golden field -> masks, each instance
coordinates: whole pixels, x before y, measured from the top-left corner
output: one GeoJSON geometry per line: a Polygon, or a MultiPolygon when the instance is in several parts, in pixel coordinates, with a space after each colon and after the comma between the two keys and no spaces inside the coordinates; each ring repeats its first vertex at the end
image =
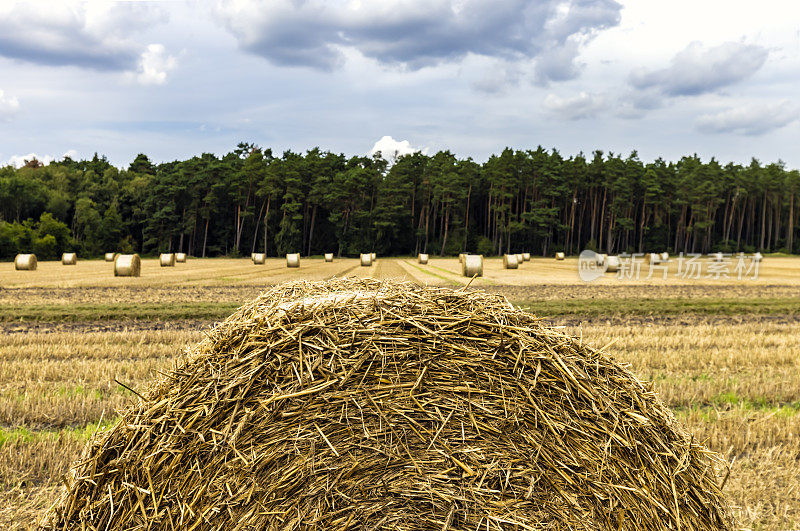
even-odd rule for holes
{"type": "MultiPolygon", "coordinates": [[[[641,378],[652,382],[660,396],[696,436],[733,463],[725,486],[741,529],[783,530],[800,528],[800,317],[782,307],[752,315],[745,309],[760,300],[800,298],[800,259],[767,258],[758,281],[619,281],[609,277],[590,285],[577,282],[576,262],[534,259],[515,271],[503,270],[499,259],[486,260],[485,276],[472,284],[533,307],[538,315],[627,364],[641,378]],[[684,301],[737,301],[742,307],[731,315],[710,307],[700,316],[684,301]],[[587,312],[558,313],[571,301],[615,312],[613,318],[587,312]],[[643,298],[656,306],[635,309],[643,298]],[[667,316],[658,307],[680,310],[667,316]]],[[[263,267],[235,259],[191,260],[174,268],[160,268],[155,261],[145,260],[141,278],[113,278],[109,262],[83,261],[72,267],[44,261],[36,272],[15,272],[12,264],[0,263],[0,305],[15,311],[61,308],[68,320],[56,316],[40,323],[25,316],[21,321],[6,316],[0,326],[0,529],[26,529],[57,495],[59,480],[93,431],[114,421],[117,411],[137,398],[120,383],[139,391],[170,365],[186,345],[196,342],[217,317],[168,316],[140,317],[136,309],[151,303],[165,307],[187,304],[209,305],[219,311],[239,305],[271,284],[296,278],[319,279],[347,275],[393,278],[447,285],[464,285],[457,259],[432,259],[426,268],[409,259],[380,259],[372,268],[361,268],[356,260],[302,260],[300,270],[286,269],[284,260],[272,259],[263,267]],[[114,304],[119,313],[93,320],[70,311],[114,304]]]]}

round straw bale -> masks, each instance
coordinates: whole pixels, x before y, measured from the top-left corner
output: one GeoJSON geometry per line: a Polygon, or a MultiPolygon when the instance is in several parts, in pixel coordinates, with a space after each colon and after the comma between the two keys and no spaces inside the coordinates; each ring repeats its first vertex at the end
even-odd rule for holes
{"type": "Polygon", "coordinates": [[[118,255],[118,253],[108,252],[110,253],[105,253],[104,258],[105,262],[114,262],[116,258],[118,255]]]}
{"type": "Polygon", "coordinates": [[[555,259],[558,260],[564,260],[565,258],[565,253],[563,252],[556,252],[555,255],[555,259]]]}
{"type": "Polygon", "coordinates": [[[661,262],[661,255],[657,253],[648,253],[648,260],[650,264],[660,264],[661,262]]]}
{"type": "Polygon", "coordinates": [[[483,276],[483,256],[479,255],[467,254],[464,258],[462,265],[462,272],[463,276],[470,277],[476,276],[481,277],[483,276]]]}
{"type": "Polygon", "coordinates": [[[651,388],[611,356],[517,308],[498,295],[377,280],[337,279],[326,282],[296,282],[272,288],[219,324],[133,401],[114,425],[92,437],[66,479],[63,494],[42,520],[43,529],[173,529],[179,529],[384,530],[602,530],[619,529],[729,531],[734,527],[721,486],[724,460],[698,443],[651,388]]]}
{"type": "Polygon", "coordinates": [[[286,254],[287,268],[300,268],[300,257],[299,253],[292,253],[290,254],[286,254]]]}
{"type": "Polygon", "coordinates": [[[263,253],[253,253],[252,256],[252,260],[255,265],[261,265],[265,264],[266,255],[263,253]]]}
{"type": "Polygon", "coordinates": [[[185,263],[187,259],[186,254],[184,253],[175,253],[175,258],[176,262],[181,263],[185,263]]]}
{"type": "Polygon", "coordinates": [[[662,262],[666,262],[669,261],[669,253],[667,252],[664,252],[660,253],[660,258],[662,262]]]}
{"type": "Polygon", "coordinates": [[[333,262],[333,257],[334,257],[333,253],[325,253],[324,256],[324,261],[327,262],[333,262]]]}
{"type": "Polygon", "coordinates": [[[763,260],[763,256],[760,252],[756,252],[753,256],[753,260],[757,262],[759,262],[763,260]]]}
{"type": "Polygon", "coordinates": [[[18,254],[15,258],[14,265],[15,263],[15,270],[28,270],[32,271],[37,269],[38,262],[37,258],[35,254],[18,254]]]}
{"type": "Polygon", "coordinates": [[[612,256],[607,256],[606,261],[605,259],[606,265],[606,271],[609,272],[615,273],[619,271],[620,264],[620,260],[618,256],[612,256]]]}
{"type": "Polygon", "coordinates": [[[713,262],[721,262],[725,259],[722,252],[714,252],[716,253],[712,253],[711,258],[713,262]]]}
{"type": "Polygon", "coordinates": [[[460,253],[459,256],[459,263],[462,264],[464,263],[464,260],[467,255],[467,253],[460,253]]]}
{"type": "Polygon", "coordinates": [[[372,254],[370,253],[361,253],[360,256],[360,265],[366,267],[371,266],[372,264],[372,254]]]}
{"type": "Polygon", "coordinates": [[[126,255],[118,254],[115,259],[114,264],[114,276],[124,276],[139,277],[141,270],[141,261],[138,254],[132,254],[126,255]]]}
{"type": "Polygon", "coordinates": [[[503,263],[504,269],[517,269],[519,264],[518,263],[517,255],[513,254],[505,254],[503,257],[503,263]]]}
{"type": "Polygon", "coordinates": [[[524,260],[524,258],[522,254],[521,253],[517,253],[516,255],[518,266],[520,266],[523,264],[524,260]]]}
{"type": "Polygon", "coordinates": [[[176,258],[175,253],[162,253],[159,257],[159,262],[161,267],[173,267],[176,262],[176,258]]]}
{"type": "Polygon", "coordinates": [[[418,263],[423,264],[427,264],[429,259],[429,255],[425,253],[420,253],[418,257],[418,263]]]}
{"type": "Polygon", "coordinates": [[[61,261],[63,265],[76,265],[77,263],[77,254],[75,253],[63,253],[62,256],[61,261]]]}
{"type": "Polygon", "coordinates": [[[377,258],[377,257],[376,253],[372,252],[374,253],[371,253],[371,260],[374,262],[377,258]]]}
{"type": "Polygon", "coordinates": [[[595,258],[596,256],[596,263],[599,267],[604,265],[608,255],[606,254],[596,253],[595,258]]]}
{"type": "Polygon", "coordinates": [[[531,254],[526,252],[527,253],[522,253],[523,259],[525,261],[530,261],[531,257],[531,254]]]}

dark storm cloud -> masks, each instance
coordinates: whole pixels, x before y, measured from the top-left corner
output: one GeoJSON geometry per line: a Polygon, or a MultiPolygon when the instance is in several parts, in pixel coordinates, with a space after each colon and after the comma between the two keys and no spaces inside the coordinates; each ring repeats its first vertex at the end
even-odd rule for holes
{"type": "Polygon", "coordinates": [[[542,60],[536,75],[543,81],[575,78],[579,70],[574,61],[582,46],[599,31],[619,24],[621,5],[612,0],[510,0],[498,1],[476,0],[365,0],[358,2],[324,2],[320,0],[253,0],[248,2],[223,2],[218,10],[219,15],[244,49],[279,65],[307,66],[325,70],[336,68],[342,59],[341,48],[350,48],[383,64],[416,69],[440,63],[457,61],[470,54],[509,60],[542,60]]]}
{"type": "Polygon", "coordinates": [[[738,42],[728,42],[715,47],[705,48],[700,42],[692,42],[685,49],[674,56],[667,68],[634,72],[629,79],[634,87],[642,89],[654,88],[669,96],[696,95],[713,91],[746,79],[759,70],[765,62],[769,53],[766,48],[756,45],[750,45],[738,42]]]}

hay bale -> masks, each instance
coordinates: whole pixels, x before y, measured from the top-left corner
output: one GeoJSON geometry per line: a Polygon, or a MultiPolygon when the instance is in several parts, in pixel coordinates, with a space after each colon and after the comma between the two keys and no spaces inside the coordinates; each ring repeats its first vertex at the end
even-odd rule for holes
{"type": "Polygon", "coordinates": [[[287,268],[300,268],[300,257],[299,253],[292,253],[290,254],[286,254],[287,268]]]}
{"type": "Polygon", "coordinates": [[[118,255],[118,253],[109,252],[111,253],[105,253],[104,258],[105,262],[114,262],[116,258],[118,255]]]}
{"type": "Polygon", "coordinates": [[[187,259],[186,254],[184,253],[175,253],[175,259],[177,263],[185,263],[187,259]]]}
{"type": "Polygon", "coordinates": [[[529,253],[522,253],[523,259],[525,262],[530,261],[531,257],[531,254],[529,253]]]}
{"type": "Polygon", "coordinates": [[[43,519],[43,529],[193,529],[482,530],[565,529],[730,530],[733,526],[719,485],[721,458],[697,443],[652,390],[609,356],[515,308],[500,296],[395,282],[350,279],[325,282],[297,282],[270,289],[217,326],[135,401],[111,428],[93,437],[68,475],[64,494],[43,519]]]}
{"type": "Polygon", "coordinates": [[[606,265],[606,271],[614,273],[618,272],[620,267],[620,260],[618,256],[607,256],[606,261],[605,259],[606,265]]]}
{"type": "Polygon", "coordinates": [[[377,258],[377,257],[376,253],[372,252],[374,253],[371,253],[371,260],[374,262],[377,258]]]}
{"type": "Polygon", "coordinates": [[[462,275],[468,277],[483,277],[483,255],[477,255],[467,254],[464,258],[462,265],[462,275]]]}
{"type": "Polygon", "coordinates": [[[518,266],[520,266],[523,264],[524,260],[523,256],[520,252],[516,254],[518,266]]]}
{"type": "Polygon", "coordinates": [[[334,257],[333,253],[325,253],[324,256],[324,261],[327,262],[333,262],[333,257],[334,257]]]}
{"type": "Polygon", "coordinates": [[[661,262],[661,255],[657,253],[648,253],[648,260],[650,264],[660,264],[661,262]]]}
{"type": "Polygon", "coordinates": [[[661,262],[668,262],[669,260],[669,253],[668,252],[664,252],[660,253],[661,262]]]}
{"type": "Polygon", "coordinates": [[[77,254],[75,253],[63,253],[62,256],[61,261],[62,265],[76,265],[77,263],[77,254]]]}
{"type": "Polygon", "coordinates": [[[372,259],[373,261],[372,254],[370,253],[361,253],[360,256],[360,265],[366,267],[368,267],[372,265],[372,259]]]}
{"type": "Polygon", "coordinates": [[[464,261],[464,260],[468,254],[466,253],[460,253],[459,256],[459,263],[463,265],[464,261]]]}
{"type": "Polygon", "coordinates": [[[131,254],[129,255],[117,255],[114,262],[114,276],[122,276],[139,277],[141,272],[141,261],[138,254],[131,254]]]}
{"type": "Polygon", "coordinates": [[[427,264],[429,260],[429,255],[425,253],[420,253],[418,256],[418,263],[423,264],[427,264]]]}
{"type": "Polygon", "coordinates": [[[596,253],[595,258],[596,256],[596,265],[603,267],[605,263],[608,256],[607,254],[596,253]]]}
{"type": "Polygon", "coordinates": [[[714,262],[721,262],[724,260],[724,256],[722,252],[716,252],[711,254],[711,260],[714,262]]]}
{"type": "Polygon", "coordinates": [[[266,255],[263,253],[253,253],[252,256],[252,260],[255,265],[261,265],[265,264],[266,255]]]}
{"type": "Polygon", "coordinates": [[[565,253],[563,252],[556,252],[555,255],[555,259],[558,260],[564,260],[565,258],[565,253]]]}
{"type": "Polygon", "coordinates": [[[760,252],[756,252],[753,256],[753,260],[757,262],[759,262],[763,260],[763,256],[760,252]]]}
{"type": "Polygon", "coordinates": [[[517,255],[513,254],[509,255],[508,253],[503,256],[503,265],[504,269],[517,269],[519,264],[518,262],[517,255]]]}
{"type": "Polygon", "coordinates": [[[37,269],[38,263],[37,258],[35,254],[19,254],[15,256],[14,265],[15,263],[15,270],[25,270],[32,271],[37,269]]]}
{"type": "Polygon", "coordinates": [[[159,262],[161,267],[171,267],[175,266],[176,260],[175,253],[162,253],[159,257],[159,262]]]}

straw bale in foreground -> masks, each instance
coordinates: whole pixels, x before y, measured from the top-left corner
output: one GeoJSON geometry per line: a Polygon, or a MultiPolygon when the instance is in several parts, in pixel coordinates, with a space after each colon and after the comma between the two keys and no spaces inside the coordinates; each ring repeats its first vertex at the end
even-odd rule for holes
{"type": "Polygon", "coordinates": [[[86,529],[462,530],[731,529],[726,503],[718,488],[720,458],[695,442],[650,388],[610,357],[554,329],[498,296],[402,283],[352,279],[282,285],[267,292],[216,327],[124,413],[116,425],[92,439],[69,476],[63,497],[46,516],[44,529],[86,529]]]}

